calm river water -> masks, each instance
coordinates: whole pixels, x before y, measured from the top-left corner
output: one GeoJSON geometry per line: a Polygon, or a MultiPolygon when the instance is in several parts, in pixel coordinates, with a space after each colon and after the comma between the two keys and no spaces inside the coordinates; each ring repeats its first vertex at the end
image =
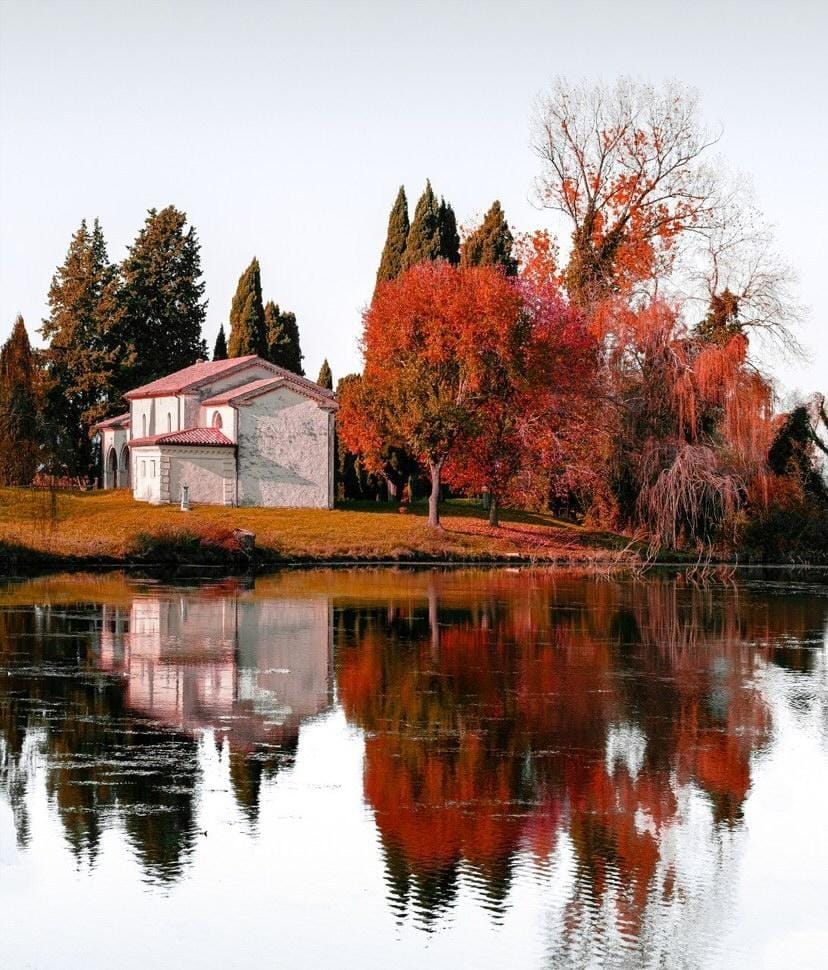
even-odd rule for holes
{"type": "Polygon", "coordinates": [[[818,579],[748,579],[704,590],[670,576],[634,581],[556,571],[416,571],[374,570],[290,572],[258,579],[170,585],[111,574],[0,582],[0,968],[70,968],[391,968],[821,968],[828,965],[828,584],[818,579]]]}

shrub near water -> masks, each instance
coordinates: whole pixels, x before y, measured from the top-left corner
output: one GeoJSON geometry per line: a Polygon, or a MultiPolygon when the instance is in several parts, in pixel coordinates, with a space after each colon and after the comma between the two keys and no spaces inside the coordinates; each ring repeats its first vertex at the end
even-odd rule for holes
{"type": "Polygon", "coordinates": [[[239,536],[234,530],[216,525],[197,528],[163,526],[153,531],[143,531],[137,534],[128,550],[128,557],[152,563],[178,563],[225,564],[229,562],[246,562],[249,557],[240,540],[239,536]]]}

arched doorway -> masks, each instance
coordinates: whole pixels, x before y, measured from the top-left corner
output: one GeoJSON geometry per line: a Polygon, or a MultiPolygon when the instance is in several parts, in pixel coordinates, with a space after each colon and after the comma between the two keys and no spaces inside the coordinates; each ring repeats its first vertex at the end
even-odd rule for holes
{"type": "Polygon", "coordinates": [[[131,483],[130,468],[130,459],[128,447],[125,443],[121,451],[121,455],[119,471],[119,487],[125,488],[129,488],[131,483]]]}
{"type": "Polygon", "coordinates": [[[114,447],[111,447],[107,455],[106,468],[106,475],[105,488],[118,488],[118,462],[117,453],[114,447]]]}

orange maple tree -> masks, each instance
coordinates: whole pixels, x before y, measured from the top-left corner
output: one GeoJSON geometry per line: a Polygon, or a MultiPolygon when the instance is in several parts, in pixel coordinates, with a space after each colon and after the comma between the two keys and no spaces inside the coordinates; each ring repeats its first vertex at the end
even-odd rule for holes
{"type": "Polygon", "coordinates": [[[440,261],[418,264],[396,279],[381,285],[364,317],[363,349],[365,365],[360,387],[343,402],[339,417],[339,432],[347,448],[361,452],[369,463],[377,462],[381,447],[393,443],[410,450],[427,468],[432,485],[429,507],[429,525],[440,527],[438,502],[444,467],[458,442],[479,427],[487,405],[502,393],[503,383],[519,367],[519,345],[514,338],[523,318],[521,293],[500,270],[494,267],[457,267],[440,261]]]}

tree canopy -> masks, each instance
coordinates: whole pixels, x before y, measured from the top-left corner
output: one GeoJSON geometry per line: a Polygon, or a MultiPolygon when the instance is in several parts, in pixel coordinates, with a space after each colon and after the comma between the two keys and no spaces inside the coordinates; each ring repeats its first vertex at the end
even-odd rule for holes
{"type": "Polygon", "coordinates": [[[127,389],[153,380],[206,358],[207,350],[202,335],[207,303],[203,298],[205,287],[202,277],[199,240],[195,229],[187,224],[187,215],[171,205],[161,210],[150,209],[144,225],[130,248],[121,268],[122,284],[119,297],[123,315],[119,325],[122,332],[122,346],[130,348],[134,356],[128,371],[127,389]]]}
{"type": "Polygon", "coordinates": [[[294,313],[280,310],[279,306],[270,300],[265,307],[266,350],[264,356],[271,362],[304,377],[302,365],[303,356],[300,345],[300,339],[297,321],[294,313]]]}
{"type": "Polygon", "coordinates": [[[404,186],[400,186],[396,199],[390,213],[385,243],[376,277],[376,285],[396,278],[401,272],[410,228],[406,195],[404,186]]]}
{"type": "Polygon", "coordinates": [[[228,352],[224,328],[224,324],[221,324],[215,341],[213,355],[212,359],[215,361],[228,359],[228,352]]]}
{"type": "Polygon", "coordinates": [[[492,267],[457,268],[441,260],[416,265],[379,291],[364,319],[365,368],[358,399],[342,401],[340,416],[341,435],[349,449],[361,451],[378,464],[383,444],[397,443],[419,457],[428,469],[432,483],[429,516],[430,525],[439,526],[439,496],[443,469],[458,439],[473,428],[486,401],[497,392],[499,374],[504,370],[515,372],[514,333],[521,316],[521,295],[492,267]]]}
{"type": "Polygon", "coordinates": [[[228,356],[232,358],[254,354],[266,358],[268,351],[268,337],[262,295],[261,273],[258,259],[254,257],[250,264],[239,279],[236,291],[232,301],[229,320],[230,324],[230,336],[228,344],[228,356]]]}
{"type": "Polygon", "coordinates": [[[0,485],[25,486],[31,484],[38,465],[40,447],[38,414],[39,410],[36,365],[22,316],[18,316],[8,339],[0,350],[0,485]]]}
{"type": "Polygon", "coordinates": [[[90,232],[84,220],[73,235],[64,262],[54,273],[48,295],[50,315],[42,324],[41,333],[48,344],[44,353],[47,381],[47,431],[49,460],[70,474],[94,477],[97,462],[91,439],[91,426],[120,406],[120,396],[137,370],[135,336],[125,315],[125,306],[118,269],[110,263],[102,230],[96,219],[90,232]]]}
{"type": "Polygon", "coordinates": [[[333,378],[330,366],[327,359],[324,359],[319,372],[316,383],[321,387],[333,391],[333,378]]]}
{"type": "Polygon", "coordinates": [[[513,253],[514,240],[500,202],[496,200],[486,214],[480,226],[467,237],[462,246],[461,259],[464,265],[499,265],[503,267],[506,274],[512,276],[517,275],[518,263],[513,253]]]}

